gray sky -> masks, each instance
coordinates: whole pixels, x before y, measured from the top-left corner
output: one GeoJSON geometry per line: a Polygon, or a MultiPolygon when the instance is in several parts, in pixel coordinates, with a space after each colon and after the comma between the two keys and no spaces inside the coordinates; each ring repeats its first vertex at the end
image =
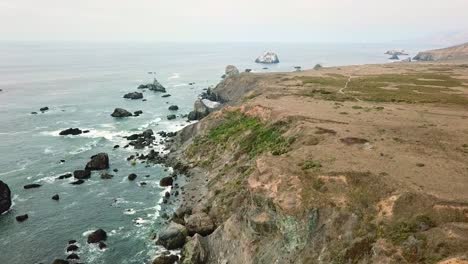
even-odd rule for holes
{"type": "Polygon", "coordinates": [[[380,42],[411,39],[434,35],[444,32],[468,32],[468,0],[238,0],[234,1],[218,0],[0,0],[0,40],[58,40],[137,41],[301,41],[324,42],[380,42]]]}

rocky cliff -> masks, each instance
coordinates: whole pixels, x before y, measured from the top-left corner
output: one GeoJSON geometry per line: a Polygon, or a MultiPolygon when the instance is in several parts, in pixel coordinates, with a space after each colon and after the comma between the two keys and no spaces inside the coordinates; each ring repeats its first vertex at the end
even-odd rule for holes
{"type": "Polygon", "coordinates": [[[423,61],[437,61],[460,60],[468,60],[468,43],[464,43],[464,44],[442,49],[431,50],[418,53],[414,58],[414,60],[423,61]]]}
{"type": "MultiPolygon", "coordinates": [[[[181,226],[179,234],[189,234],[182,251],[182,263],[466,263],[468,243],[468,207],[466,165],[468,150],[466,130],[468,125],[459,123],[459,116],[466,116],[466,105],[456,103],[468,100],[467,94],[458,94],[457,99],[438,106],[421,101],[425,95],[412,96],[414,89],[426,89],[421,80],[427,80],[427,89],[434,89],[433,85],[465,87],[464,81],[446,75],[442,77],[419,65],[346,67],[296,73],[260,75],[244,73],[227,77],[212,91],[226,102],[223,109],[212,113],[180,132],[171,148],[170,158],[190,167],[181,206],[171,220],[181,226]],[[380,89],[376,84],[380,80],[390,87],[405,87],[412,84],[411,90],[380,89]],[[435,138],[445,145],[428,144],[435,138]],[[421,114],[428,111],[436,112],[440,115],[421,114]],[[382,101],[380,92],[385,94],[387,101],[382,101]]],[[[457,78],[468,77],[468,69],[461,67],[452,70],[457,78]]]]}

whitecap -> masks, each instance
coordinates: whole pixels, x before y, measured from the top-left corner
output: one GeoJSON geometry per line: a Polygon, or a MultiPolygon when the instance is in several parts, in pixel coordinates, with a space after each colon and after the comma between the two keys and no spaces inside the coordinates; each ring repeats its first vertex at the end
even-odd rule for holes
{"type": "Polygon", "coordinates": [[[132,215],[136,213],[136,210],[132,208],[130,209],[126,209],[123,213],[123,214],[128,215],[132,215]]]}
{"type": "Polygon", "coordinates": [[[52,148],[48,147],[47,146],[44,150],[44,154],[51,154],[55,152],[52,148]]]}
{"type": "Polygon", "coordinates": [[[178,83],[180,84],[175,84],[171,86],[173,87],[177,87],[188,86],[188,84],[184,83],[178,83]]]}
{"type": "Polygon", "coordinates": [[[170,80],[175,79],[179,79],[180,78],[180,74],[178,73],[174,73],[167,79],[170,80]]]}
{"type": "Polygon", "coordinates": [[[97,146],[98,140],[95,140],[95,141],[88,143],[81,147],[73,151],[71,151],[68,153],[74,155],[82,153],[92,149],[97,146]]]}

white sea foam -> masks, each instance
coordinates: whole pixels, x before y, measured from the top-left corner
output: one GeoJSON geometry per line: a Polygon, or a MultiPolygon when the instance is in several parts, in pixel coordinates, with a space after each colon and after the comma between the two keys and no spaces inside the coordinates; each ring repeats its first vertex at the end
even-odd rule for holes
{"type": "Polygon", "coordinates": [[[178,73],[173,73],[168,79],[168,80],[179,79],[180,78],[180,74],[178,73]]]}
{"type": "Polygon", "coordinates": [[[171,86],[173,87],[179,87],[188,86],[188,84],[184,83],[178,83],[180,84],[175,84],[171,86]]]}
{"type": "Polygon", "coordinates": [[[81,147],[73,151],[71,151],[68,153],[74,155],[82,153],[92,149],[97,146],[98,140],[95,140],[95,141],[88,143],[81,147]]]}
{"type": "Polygon", "coordinates": [[[136,213],[136,210],[132,208],[130,209],[126,209],[123,213],[123,214],[128,215],[132,215],[136,213]]]}

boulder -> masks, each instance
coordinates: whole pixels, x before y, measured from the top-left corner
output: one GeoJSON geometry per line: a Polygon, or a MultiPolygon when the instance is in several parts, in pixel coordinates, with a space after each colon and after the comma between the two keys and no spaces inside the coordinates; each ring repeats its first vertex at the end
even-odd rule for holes
{"type": "Polygon", "coordinates": [[[76,170],[73,172],[74,178],[81,180],[84,179],[89,179],[91,176],[91,171],[89,170],[76,170]]]}
{"type": "Polygon", "coordinates": [[[141,84],[143,85],[138,86],[138,89],[148,89],[157,92],[161,92],[165,93],[166,91],[165,87],[158,82],[156,78],[153,81],[153,83],[145,84],[141,84]]]}
{"type": "Polygon", "coordinates": [[[172,264],[176,263],[179,259],[180,258],[176,255],[168,254],[164,254],[166,255],[162,255],[155,258],[152,263],[155,264],[172,264]]]}
{"type": "Polygon", "coordinates": [[[170,114],[172,115],[168,115],[167,118],[169,120],[171,120],[176,119],[176,115],[174,114],[170,114]]]}
{"type": "Polygon", "coordinates": [[[1,214],[9,210],[12,204],[11,197],[11,190],[10,190],[8,185],[2,181],[0,179],[0,214],[1,214]]]}
{"type": "Polygon", "coordinates": [[[160,231],[156,243],[163,246],[168,250],[172,250],[180,248],[184,245],[187,234],[187,229],[182,225],[172,222],[168,225],[168,226],[160,231]]]}
{"type": "Polygon", "coordinates": [[[29,189],[38,188],[42,186],[41,184],[28,184],[24,186],[24,189],[29,189]]]}
{"type": "Polygon", "coordinates": [[[61,198],[58,196],[60,195],[56,194],[54,195],[53,195],[51,199],[57,201],[61,198]]]}
{"type": "Polygon", "coordinates": [[[71,253],[68,257],[67,255],[67,259],[70,260],[78,260],[80,259],[78,255],[75,253],[71,253]]]}
{"type": "Polygon", "coordinates": [[[136,100],[137,99],[141,99],[143,98],[143,94],[139,92],[130,92],[132,93],[128,93],[123,96],[123,98],[128,99],[136,100]]]}
{"type": "Polygon", "coordinates": [[[73,244],[72,244],[68,246],[66,250],[66,252],[74,252],[79,250],[79,247],[77,245],[73,244]]]}
{"type": "Polygon", "coordinates": [[[41,112],[44,112],[49,110],[49,107],[43,107],[39,109],[41,112]]]}
{"type": "Polygon", "coordinates": [[[189,235],[191,236],[195,234],[200,234],[201,236],[205,236],[210,234],[215,230],[215,226],[212,220],[206,213],[200,212],[201,213],[196,213],[192,215],[187,216],[184,218],[188,232],[189,235]]]}
{"type": "Polygon", "coordinates": [[[256,63],[269,64],[275,64],[280,62],[278,57],[277,54],[276,54],[272,52],[265,52],[264,54],[258,57],[255,61],[256,63]]]}
{"type": "Polygon", "coordinates": [[[16,216],[16,220],[19,222],[22,222],[28,219],[28,214],[26,214],[22,215],[16,216]]]}
{"type": "Polygon", "coordinates": [[[171,186],[172,186],[173,182],[173,178],[171,177],[165,177],[161,179],[160,182],[160,186],[164,187],[171,186]]]}
{"type": "Polygon", "coordinates": [[[133,114],[128,111],[124,109],[120,108],[115,108],[114,112],[110,115],[113,117],[117,117],[119,118],[133,116],[131,115],[133,114]]]}
{"type": "Polygon", "coordinates": [[[97,243],[103,241],[105,241],[107,238],[107,234],[103,229],[99,229],[95,231],[88,235],[87,242],[88,243],[97,243]]]}
{"type": "Polygon", "coordinates": [[[194,106],[194,111],[190,112],[188,116],[189,121],[190,120],[199,120],[208,115],[208,114],[221,108],[221,104],[217,102],[206,99],[199,99],[195,101],[194,106]]]}
{"type": "Polygon", "coordinates": [[[130,181],[134,181],[137,177],[137,175],[133,173],[128,175],[128,180],[130,181]]]}
{"type": "Polygon", "coordinates": [[[176,111],[180,109],[179,108],[177,105],[171,105],[171,107],[170,105],[168,109],[172,111],[176,111]]]}
{"type": "Polygon", "coordinates": [[[88,162],[85,168],[85,170],[101,170],[108,169],[109,167],[109,158],[107,153],[100,153],[91,157],[91,161],[88,162]]]}
{"type": "Polygon", "coordinates": [[[70,129],[66,129],[60,132],[59,135],[78,135],[83,133],[83,131],[78,128],[68,128],[70,129]]]}
{"type": "Polygon", "coordinates": [[[227,67],[226,65],[225,71],[225,75],[226,77],[238,75],[239,73],[239,72],[238,68],[233,65],[228,65],[227,67]]]}
{"type": "Polygon", "coordinates": [[[183,249],[181,253],[181,264],[202,264],[206,263],[208,255],[208,253],[203,243],[203,239],[200,235],[196,234],[192,238],[188,240],[183,249]]]}

